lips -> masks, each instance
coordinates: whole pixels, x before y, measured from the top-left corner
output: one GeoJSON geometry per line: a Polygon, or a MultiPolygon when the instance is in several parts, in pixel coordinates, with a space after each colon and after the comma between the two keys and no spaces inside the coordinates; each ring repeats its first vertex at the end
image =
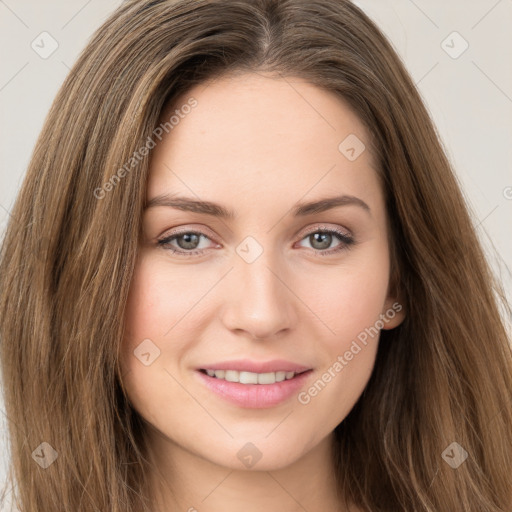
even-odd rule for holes
{"type": "Polygon", "coordinates": [[[229,402],[241,407],[250,408],[265,408],[274,406],[286,401],[300,389],[312,371],[311,368],[285,360],[276,360],[264,362],[245,360],[236,360],[207,364],[197,369],[196,373],[208,389],[229,402]]]}

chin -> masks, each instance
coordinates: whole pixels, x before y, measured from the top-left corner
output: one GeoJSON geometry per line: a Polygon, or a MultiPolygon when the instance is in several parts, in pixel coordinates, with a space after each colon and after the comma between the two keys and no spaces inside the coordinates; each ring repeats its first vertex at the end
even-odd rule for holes
{"type": "Polygon", "coordinates": [[[288,436],[277,436],[273,439],[267,438],[260,434],[251,440],[250,436],[230,440],[224,447],[217,444],[215,453],[209,452],[202,455],[214,464],[234,470],[261,471],[275,471],[286,468],[296,462],[308,450],[304,441],[288,436]]]}

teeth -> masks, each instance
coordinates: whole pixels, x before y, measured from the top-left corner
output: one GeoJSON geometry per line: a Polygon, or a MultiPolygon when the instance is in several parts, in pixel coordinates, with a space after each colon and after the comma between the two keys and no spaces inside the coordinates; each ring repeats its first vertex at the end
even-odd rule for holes
{"type": "MultiPolygon", "coordinates": [[[[286,376],[286,372],[282,371],[278,371],[275,375],[275,381],[278,382],[285,380],[286,376]]],[[[293,378],[293,376],[294,372],[289,372],[293,378]]]]}
{"type": "Polygon", "coordinates": [[[231,382],[246,384],[272,384],[286,380],[292,379],[296,374],[295,372],[288,372],[282,371],[262,373],[256,373],[244,371],[228,370],[217,370],[207,369],[206,372],[208,376],[213,377],[231,382]]]}
{"type": "Polygon", "coordinates": [[[240,372],[239,373],[239,377],[238,382],[239,382],[243,384],[257,384],[258,382],[258,374],[250,372],[242,371],[240,372]]]}
{"type": "Polygon", "coordinates": [[[225,373],[224,379],[230,382],[239,382],[239,372],[234,370],[226,370],[225,373]]]}
{"type": "Polygon", "coordinates": [[[269,373],[264,373],[258,374],[258,384],[274,384],[276,380],[276,374],[271,372],[269,373]]]}

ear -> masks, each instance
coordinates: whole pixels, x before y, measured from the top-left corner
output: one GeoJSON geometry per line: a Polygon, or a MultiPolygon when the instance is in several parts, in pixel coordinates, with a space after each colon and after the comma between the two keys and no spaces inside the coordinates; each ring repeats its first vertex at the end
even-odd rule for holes
{"type": "Polygon", "coordinates": [[[404,304],[403,300],[398,299],[392,296],[388,296],[386,300],[380,317],[384,324],[383,330],[389,330],[394,328],[398,326],[402,323],[406,316],[404,304]]]}

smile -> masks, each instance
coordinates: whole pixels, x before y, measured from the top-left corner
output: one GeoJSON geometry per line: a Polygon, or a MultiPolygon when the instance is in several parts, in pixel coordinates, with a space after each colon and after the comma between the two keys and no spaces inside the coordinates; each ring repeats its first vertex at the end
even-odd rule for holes
{"type": "Polygon", "coordinates": [[[301,372],[286,371],[282,371],[259,373],[251,372],[247,371],[229,370],[202,369],[201,371],[211,377],[218,379],[236,383],[247,384],[254,384],[267,385],[292,379],[301,372]]]}
{"type": "Polygon", "coordinates": [[[311,369],[301,369],[297,372],[280,370],[273,372],[254,372],[243,370],[223,369],[219,370],[211,368],[198,369],[195,373],[201,383],[211,392],[222,400],[242,408],[259,409],[271,408],[285,403],[295,397],[306,384],[312,373],[311,369]]]}

